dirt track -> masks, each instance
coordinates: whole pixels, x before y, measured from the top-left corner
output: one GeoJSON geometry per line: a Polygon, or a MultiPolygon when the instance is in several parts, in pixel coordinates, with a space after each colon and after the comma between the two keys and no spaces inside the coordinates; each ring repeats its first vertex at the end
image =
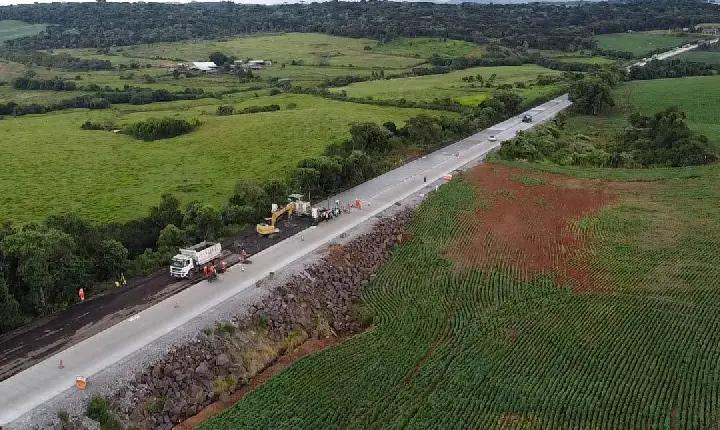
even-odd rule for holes
{"type": "MultiPolygon", "coordinates": [[[[62,313],[41,320],[0,337],[0,382],[42,360],[79,342],[187,288],[201,279],[197,278],[187,281],[175,281],[168,273],[167,268],[162,268],[145,277],[130,279],[127,285],[102,295],[90,298],[85,302],[72,306],[62,313]]],[[[294,219],[291,224],[280,224],[281,233],[271,239],[258,237],[254,230],[248,231],[240,235],[222,241],[223,249],[233,251],[233,244],[237,241],[251,256],[276,243],[309,227],[309,219],[294,219]]],[[[238,261],[238,255],[230,254],[222,258],[231,265],[238,261]]]]}

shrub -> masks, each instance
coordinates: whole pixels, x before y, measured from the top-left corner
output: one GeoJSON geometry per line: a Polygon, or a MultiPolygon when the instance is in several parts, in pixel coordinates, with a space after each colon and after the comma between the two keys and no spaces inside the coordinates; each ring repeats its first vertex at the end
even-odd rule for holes
{"type": "Polygon", "coordinates": [[[161,139],[169,138],[188,133],[192,131],[201,124],[198,120],[189,121],[181,119],[165,118],[161,119],[151,119],[134,123],[125,128],[126,133],[138,139],[146,141],[151,141],[161,139]]]}

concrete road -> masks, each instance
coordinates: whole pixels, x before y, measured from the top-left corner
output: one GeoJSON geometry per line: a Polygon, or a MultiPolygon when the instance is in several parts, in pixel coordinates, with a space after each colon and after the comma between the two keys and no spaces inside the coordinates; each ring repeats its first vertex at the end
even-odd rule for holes
{"type": "MultiPolygon", "coordinates": [[[[664,60],[688,51],[696,49],[700,45],[696,44],[691,44],[691,45],[675,48],[657,55],[655,59],[660,60],[664,60]]],[[[648,61],[641,61],[631,65],[627,67],[628,72],[631,67],[644,67],[648,61]]],[[[707,41],[710,45],[711,44],[717,43],[720,39],[715,39],[707,41]]]]}
{"type": "Polygon", "coordinates": [[[399,201],[421,190],[429,184],[483,156],[506,140],[513,138],[519,130],[525,130],[552,118],[571,104],[564,95],[486,130],[396,169],[331,199],[345,202],[357,199],[363,200],[363,208],[302,232],[304,240],[299,235],[293,236],[253,256],[251,265],[245,265],[243,272],[237,265],[214,283],[201,282],[67,349],[0,383],[0,425],[9,423],[66,390],[74,386],[76,376],[86,377],[91,385],[93,375],[244,290],[254,287],[255,283],[275,271],[311,252],[399,201]],[[524,123],[520,120],[525,113],[533,117],[532,123],[524,123]],[[494,134],[498,141],[491,142],[486,139],[494,134]],[[65,368],[59,369],[60,359],[65,368]]]}

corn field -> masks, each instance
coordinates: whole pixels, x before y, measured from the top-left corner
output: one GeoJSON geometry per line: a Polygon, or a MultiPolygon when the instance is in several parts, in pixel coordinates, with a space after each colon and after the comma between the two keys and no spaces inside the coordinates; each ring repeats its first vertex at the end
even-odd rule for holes
{"type": "MultiPolygon", "coordinates": [[[[516,252],[517,260],[474,258],[491,264],[458,264],[455,258],[469,238],[481,235],[483,223],[471,221],[490,214],[494,205],[508,205],[508,194],[485,188],[472,177],[455,179],[435,193],[417,210],[411,228],[413,240],[396,247],[390,260],[363,291],[363,299],[374,318],[374,327],[342,344],[306,357],[247,395],[240,403],[202,425],[202,429],[372,429],[379,428],[448,429],[629,429],[642,428],[699,429],[720,427],[720,267],[717,263],[720,228],[715,221],[720,194],[716,176],[657,184],[640,189],[620,188],[616,200],[593,213],[567,222],[567,229],[588,242],[574,253],[588,258],[589,273],[603,288],[584,291],[561,283],[552,271],[529,270],[533,263],[516,252]]],[[[523,188],[532,196],[564,192],[541,182],[524,181],[514,192],[516,208],[537,203],[527,200],[523,188]]],[[[474,245],[469,250],[481,256],[485,250],[474,245]]],[[[558,208],[547,207],[548,214],[558,208]]]]}

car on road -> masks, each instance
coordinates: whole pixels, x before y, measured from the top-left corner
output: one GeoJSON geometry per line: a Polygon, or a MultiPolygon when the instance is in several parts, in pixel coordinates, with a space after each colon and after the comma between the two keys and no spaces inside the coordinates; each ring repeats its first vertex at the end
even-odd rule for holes
{"type": "Polygon", "coordinates": [[[493,142],[497,140],[497,139],[495,135],[491,135],[488,139],[489,141],[493,142]]]}
{"type": "Polygon", "coordinates": [[[532,117],[529,115],[524,115],[522,119],[522,122],[528,123],[532,121],[532,117]]]}

